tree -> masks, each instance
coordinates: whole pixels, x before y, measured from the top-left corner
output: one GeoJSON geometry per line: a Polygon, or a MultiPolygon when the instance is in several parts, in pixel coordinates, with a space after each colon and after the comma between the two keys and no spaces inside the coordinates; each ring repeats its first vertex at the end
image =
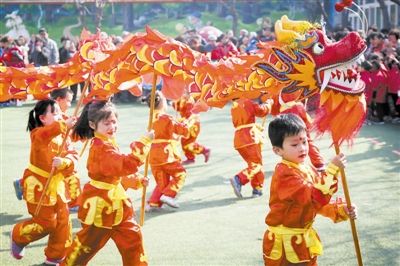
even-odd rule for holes
{"type": "Polygon", "coordinates": [[[133,4],[131,3],[127,3],[123,4],[124,7],[123,11],[124,15],[123,24],[123,30],[127,31],[131,31],[133,28],[133,18],[134,20],[133,4]]]}
{"type": "Polygon", "coordinates": [[[237,36],[238,32],[238,13],[236,7],[236,0],[226,1],[223,0],[222,3],[230,13],[230,14],[232,17],[232,30],[235,36],[237,36]]]}
{"type": "Polygon", "coordinates": [[[388,29],[392,28],[391,27],[391,22],[390,22],[388,9],[386,5],[384,0],[378,0],[379,5],[382,13],[383,23],[383,28],[388,29]]]}

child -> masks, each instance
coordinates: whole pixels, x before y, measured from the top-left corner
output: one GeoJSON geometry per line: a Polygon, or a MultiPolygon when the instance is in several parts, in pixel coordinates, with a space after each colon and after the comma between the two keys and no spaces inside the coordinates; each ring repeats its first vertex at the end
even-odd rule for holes
{"type": "Polygon", "coordinates": [[[322,253],[322,245],[316,232],[311,226],[317,213],[329,217],[335,222],[347,220],[349,216],[354,219],[357,215],[354,206],[349,211],[341,200],[334,203],[329,203],[332,195],[337,191],[337,180],[336,176],[340,167],[344,167],[345,159],[343,154],[337,155],[327,167],[326,174],[319,176],[316,170],[304,164],[308,151],[308,146],[306,126],[298,116],[293,114],[285,114],[279,116],[269,124],[268,133],[274,152],[282,158],[282,162],[277,164],[271,181],[269,206],[270,210],[265,220],[268,228],[264,235],[263,248],[265,265],[316,265],[317,256],[322,253]]]}
{"type": "Polygon", "coordinates": [[[61,147],[63,132],[74,125],[76,118],[70,118],[65,121],[60,120],[58,104],[53,100],[49,99],[37,102],[33,110],[30,111],[27,130],[30,131],[31,142],[30,163],[24,173],[22,182],[24,189],[23,195],[27,205],[28,211],[32,216],[32,218],[16,224],[11,231],[11,253],[14,258],[21,259],[24,255],[25,247],[30,243],[49,235],[49,239],[45,251],[46,259],[45,264],[54,265],[61,262],[65,256],[65,249],[71,237],[67,199],[65,193],[66,185],[63,180],[65,176],[70,175],[73,170],[77,154],[73,151],[66,150],[61,153],[61,157],[55,157],[58,151],[65,147],[61,147]],[[52,177],[47,190],[43,191],[52,168],[56,169],[52,177]],[[46,193],[43,198],[42,205],[38,214],[35,214],[39,201],[42,197],[42,193],[46,193]]]}
{"type": "Polygon", "coordinates": [[[211,150],[196,142],[196,140],[200,132],[200,123],[199,116],[191,112],[194,106],[194,102],[192,98],[185,96],[173,103],[173,106],[176,111],[178,111],[181,117],[181,121],[187,125],[189,129],[189,138],[181,138],[181,145],[184,153],[187,159],[181,163],[184,165],[191,164],[195,162],[195,156],[201,154],[204,156],[204,161],[208,162],[211,150]]]}
{"type": "Polygon", "coordinates": [[[241,187],[250,181],[253,191],[252,193],[253,197],[259,197],[262,195],[262,191],[264,180],[264,174],[262,170],[262,161],[261,146],[263,141],[262,130],[259,125],[255,123],[256,117],[264,117],[270,112],[273,100],[269,99],[265,104],[258,104],[249,99],[243,99],[233,101],[231,111],[232,121],[235,128],[234,147],[239,153],[249,166],[230,179],[235,194],[238,198],[242,198],[241,187]]]}
{"type": "MultiPolygon", "coordinates": [[[[164,203],[174,208],[180,207],[175,198],[176,196],[182,188],[186,177],[186,172],[181,163],[180,158],[176,150],[176,140],[172,139],[174,134],[183,136],[187,136],[189,132],[187,127],[183,124],[175,121],[172,116],[166,114],[167,103],[165,98],[162,94],[157,92],[155,95],[155,113],[152,127],[155,136],[151,146],[149,162],[150,162],[151,170],[156,182],[156,186],[152,194],[146,207],[148,211],[159,208],[164,203]]],[[[150,97],[148,97],[147,101],[150,107],[150,97]]]]}
{"type": "Polygon", "coordinates": [[[121,185],[121,179],[132,179],[124,184],[131,184],[130,188],[138,188],[139,183],[147,185],[148,179],[132,180],[139,167],[145,159],[152,136],[150,132],[138,142],[133,142],[130,146],[133,151],[129,154],[121,154],[115,142],[115,136],[117,128],[117,116],[115,108],[111,102],[101,101],[94,101],[85,106],[72,134],[78,136],[82,139],[92,138],[87,164],[88,174],[91,181],[84,186],[82,194],[78,217],[83,227],[77,234],[67,253],[64,263],[68,265],[86,265],[90,260],[106,243],[110,238],[114,241],[122,257],[123,265],[147,265],[147,259],[144,252],[141,229],[134,219],[135,214],[131,202],[125,192],[125,188],[121,185]]]}
{"type": "MultiPolygon", "coordinates": [[[[70,176],[65,177],[65,181],[67,184],[67,191],[71,200],[67,203],[71,211],[76,211],[78,205],[77,203],[78,197],[81,193],[80,183],[79,178],[75,169],[70,176]]],[[[58,104],[60,108],[61,112],[62,119],[66,120],[70,117],[66,113],[71,104],[73,93],[70,89],[66,88],[58,89],[51,92],[51,98],[55,100],[58,104]]],[[[23,196],[22,187],[22,179],[14,180],[14,187],[17,199],[22,200],[22,194],[23,196]]],[[[67,145],[68,145],[72,142],[68,136],[67,145]]]]}

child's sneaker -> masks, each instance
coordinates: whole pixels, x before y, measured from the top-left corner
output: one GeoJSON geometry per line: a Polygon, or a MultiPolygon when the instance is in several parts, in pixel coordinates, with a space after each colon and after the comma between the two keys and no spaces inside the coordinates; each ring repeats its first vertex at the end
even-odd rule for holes
{"type": "Polygon", "coordinates": [[[14,188],[15,190],[15,194],[18,200],[22,200],[23,196],[23,193],[21,185],[20,179],[17,179],[13,181],[14,188]]]}
{"type": "Polygon", "coordinates": [[[253,188],[252,197],[254,198],[261,197],[263,194],[261,189],[259,189],[253,188]]]}
{"type": "Polygon", "coordinates": [[[207,163],[209,159],[211,150],[207,148],[205,148],[202,154],[204,155],[204,162],[207,163]]]}
{"type": "Polygon", "coordinates": [[[13,240],[12,238],[12,234],[14,227],[11,229],[10,236],[10,248],[11,254],[15,259],[19,260],[23,258],[25,253],[25,247],[21,247],[16,244],[13,240]]]}
{"type": "Polygon", "coordinates": [[[195,160],[193,159],[188,159],[184,161],[183,160],[182,165],[186,165],[195,163],[195,160]]]}
{"type": "Polygon", "coordinates": [[[166,204],[171,207],[175,208],[179,208],[179,205],[174,198],[167,196],[163,195],[160,197],[160,201],[166,204]]]}
{"type": "Polygon", "coordinates": [[[238,176],[236,174],[234,177],[230,179],[231,184],[233,188],[235,194],[238,198],[242,198],[243,197],[241,193],[241,189],[242,185],[241,184],[238,176]]]}
{"type": "Polygon", "coordinates": [[[46,259],[44,263],[42,264],[45,265],[54,265],[58,266],[61,265],[61,264],[63,260],[64,259],[53,259],[46,257],[46,259]]]}

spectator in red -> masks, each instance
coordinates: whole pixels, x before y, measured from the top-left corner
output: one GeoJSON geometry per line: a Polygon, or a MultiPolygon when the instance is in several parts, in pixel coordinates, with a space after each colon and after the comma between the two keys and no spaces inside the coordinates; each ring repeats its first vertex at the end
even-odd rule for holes
{"type": "Polygon", "coordinates": [[[227,35],[223,34],[222,34],[218,37],[217,41],[218,45],[217,46],[211,53],[211,59],[214,60],[224,59],[225,58],[239,54],[238,53],[238,51],[236,47],[232,42],[227,35]]]}
{"type": "Polygon", "coordinates": [[[388,69],[389,67],[387,81],[388,79],[388,94],[392,99],[395,107],[394,114],[395,112],[392,122],[399,122],[400,120],[400,105],[395,103],[399,102],[398,101],[400,94],[400,62],[395,59],[394,59],[389,63],[388,67],[388,69]]]}
{"type": "Polygon", "coordinates": [[[373,90],[374,97],[374,101],[376,105],[376,118],[373,119],[373,122],[376,122],[378,124],[384,124],[385,110],[389,108],[387,108],[387,102],[386,98],[387,94],[387,73],[381,68],[381,64],[378,60],[374,60],[370,63],[372,64],[371,86],[373,90]]]}
{"type": "Polygon", "coordinates": [[[372,101],[373,92],[372,83],[372,75],[371,71],[372,69],[372,65],[369,61],[365,61],[361,64],[360,69],[360,76],[361,80],[365,83],[365,88],[364,92],[367,104],[368,111],[367,116],[368,121],[371,118],[372,114],[372,105],[371,107],[372,101]]]}
{"type": "Polygon", "coordinates": [[[19,48],[16,41],[11,38],[12,37],[4,36],[1,41],[4,45],[4,48],[3,53],[0,60],[3,64],[3,65],[11,67],[16,67],[20,68],[25,67],[24,58],[23,53],[19,48]]]}

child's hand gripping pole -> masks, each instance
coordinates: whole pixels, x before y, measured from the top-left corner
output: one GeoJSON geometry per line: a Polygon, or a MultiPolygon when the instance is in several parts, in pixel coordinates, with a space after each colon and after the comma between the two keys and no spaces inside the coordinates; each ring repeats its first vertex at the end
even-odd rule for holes
{"type": "MultiPolygon", "coordinates": [[[[43,203],[44,196],[47,192],[51,179],[53,176],[55,172],[56,168],[54,167],[53,166],[48,177],[42,193],[38,203],[35,210],[34,216],[36,216],[39,214],[41,207],[43,203]]],[[[89,79],[87,79],[81,93],[81,96],[76,106],[73,114],[72,117],[76,117],[78,113],[80,106],[82,105],[83,99],[89,84],[89,79]]],[[[60,148],[56,156],[57,157],[59,157],[64,149],[64,147],[68,138],[71,128],[68,128],[65,134],[60,148]]]]}
{"type": "MultiPolygon", "coordinates": [[[[157,74],[153,72],[153,81],[151,93],[150,106],[150,110],[148,126],[147,130],[150,131],[152,130],[153,116],[155,104],[155,97],[157,78],[157,74]]],[[[145,210],[146,194],[146,187],[148,186],[143,186],[142,195],[141,205],[140,216],[140,226],[144,225],[145,210]]],[[[144,169],[144,178],[147,178],[149,165],[149,152],[146,157],[146,159],[144,169]]]]}

